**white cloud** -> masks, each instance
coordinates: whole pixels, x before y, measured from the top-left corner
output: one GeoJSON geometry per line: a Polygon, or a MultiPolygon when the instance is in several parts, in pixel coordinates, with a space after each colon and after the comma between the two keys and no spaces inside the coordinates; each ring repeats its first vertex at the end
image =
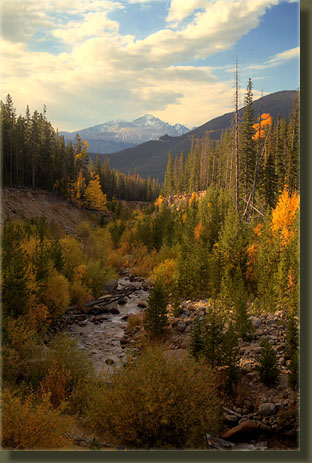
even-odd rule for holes
{"type": "Polygon", "coordinates": [[[272,57],[262,64],[259,64],[251,65],[245,68],[245,69],[256,70],[260,70],[280,65],[289,60],[300,57],[300,47],[297,47],[278,53],[272,57]]]}
{"type": "MultiPolygon", "coordinates": [[[[47,103],[49,119],[61,129],[72,130],[115,118],[136,117],[145,112],[152,112],[171,123],[179,122],[189,126],[198,125],[231,109],[233,94],[231,77],[220,83],[214,75],[213,69],[207,66],[183,66],[179,65],[231,48],[239,38],[257,25],[267,8],[278,3],[278,0],[186,0],[182,1],[172,0],[167,19],[168,27],[151,34],[141,41],[130,35],[121,35],[117,19],[111,20],[109,13],[125,8],[125,3],[105,0],[43,0],[40,4],[34,0],[12,0],[6,2],[5,18],[9,20],[3,47],[2,95],[11,93],[19,112],[23,112],[27,104],[31,103],[34,109],[39,109],[47,103]],[[67,46],[58,56],[47,52],[34,52],[27,48],[26,42],[36,31],[42,29],[49,33],[48,37],[58,39],[67,46]]],[[[286,59],[286,56],[275,56],[276,60],[286,59]]],[[[131,3],[149,3],[136,0],[131,3]]]]}

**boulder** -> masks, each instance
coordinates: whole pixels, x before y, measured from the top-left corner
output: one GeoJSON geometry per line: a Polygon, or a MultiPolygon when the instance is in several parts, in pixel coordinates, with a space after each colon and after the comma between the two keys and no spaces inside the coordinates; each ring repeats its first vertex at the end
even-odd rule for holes
{"type": "Polygon", "coordinates": [[[118,310],[116,307],[113,307],[109,310],[111,314],[120,314],[119,308],[118,310]]]}
{"type": "Polygon", "coordinates": [[[254,328],[258,328],[262,323],[260,319],[254,316],[250,316],[250,320],[252,324],[252,325],[254,328]]]}
{"type": "Polygon", "coordinates": [[[124,297],[122,297],[122,298],[118,300],[118,304],[121,305],[123,305],[127,303],[127,299],[124,297]]]}
{"type": "Polygon", "coordinates": [[[118,285],[118,280],[114,279],[109,279],[104,285],[104,291],[108,291],[108,292],[116,290],[118,285]]]}
{"type": "Polygon", "coordinates": [[[182,333],[182,331],[183,333],[186,327],[186,323],[184,321],[180,320],[177,324],[176,328],[177,330],[178,331],[182,333]]]}
{"type": "Polygon", "coordinates": [[[276,408],[274,404],[272,403],[263,403],[259,405],[259,409],[258,409],[260,414],[265,417],[275,415],[276,411],[276,408]]]}
{"type": "Polygon", "coordinates": [[[206,440],[207,448],[210,449],[220,450],[227,449],[232,449],[234,446],[235,445],[230,442],[229,442],[217,437],[214,437],[208,434],[206,434],[206,440]]]}
{"type": "Polygon", "coordinates": [[[141,301],[136,305],[140,308],[147,308],[148,306],[147,302],[145,301],[141,301]]]}

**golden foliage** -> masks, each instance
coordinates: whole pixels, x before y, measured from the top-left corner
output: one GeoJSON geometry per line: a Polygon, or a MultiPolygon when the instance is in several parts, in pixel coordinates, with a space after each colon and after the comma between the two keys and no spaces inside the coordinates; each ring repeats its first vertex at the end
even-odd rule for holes
{"type": "Polygon", "coordinates": [[[69,305],[70,301],[69,288],[69,284],[65,276],[54,269],[49,272],[48,277],[42,289],[42,297],[45,304],[48,307],[51,317],[54,318],[61,316],[69,305]]]}
{"type": "Polygon", "coordinates": [[[281,244],[287,245],[294,235],[293,227],[298,209],[300,200],[299,195],[296,191],[290,195],[288,191],[287,186],[285,186],[283,191],[279,197],[276,207],[272,212],[272,222],[271,227],[274,234],[280,233],[281,244]]]}
{"type": "Polygon", "coordinates": [[[72,277],[74,272],[74,268],[79,265],[83,263],[83,253],[79,241],[72,237],[68,236],[60,240],[61,249],[63,254],[65,258],[65,273],[68,277],[72,277]]]}
{"type": "Polygon", "coordinates": [[[273,119],[269,113],[263,113],[261,116],[261,120],[260,117],[258,119],[259,122],[255,123],[253,126],[253,127],[256,131],[256,132],[253,137],[253,140],[257,140],[260,138],[264,138],[265,136],[265,134],[264,127],[272,124],[273,119]]]}
{"type": "Polygon", "coordinates": [[[40,390],[42,396],[49,394],[50,396],[50,400],[53,406],[57,407],[68,398],[71,376],[70,371],[65,368],[60,366],[54,361],[50,367],[46,375],[43,379],[40,384],[40,390]]]}
{"type": "Polygon", "coordinates": [[[189,205],[190,205],[194,202],[195,204],[198,199],[198,194],[195,192],[193,192],[189,201],[189,205]]]}
{"type": "Polygon", "coordinates": [[[171,285],[173,280],[174,273],[176,269],[176,261],[173,259],[165,259],[164,261],[159,264],[155,267],[154,266],[153,272],[151,276],[151,280],[154,282],[158,280],[158,279],[162,279],[168,289],[171,285]]]}
{"type": "Polygon", "coordinates": [[[94,398],[94,402],[90,414],[91,422],[100,436],[116,444],[125,445],[130,448],[194,448],[203,446],[202,440],[205,433],[218,433],[220,426],[220,410],[215,376],[208,366],[200,362],[195,362],[189,357],[180,358],[166,355],[159,347],[153,346],[134,361],[130,360],[125,368],[115,372],[110,378],[110,386],[104,386],[101,394],[94,398]]]}
{"type": "Polygon", "coordinates": [[[101,188],[99,175],[95,172],[91,172],[91,177],[88,185],[85,192],[86,202],[90,207],[99,210],[106,210],[107,199],[101,188]]]}
{"type": "Polygon", "coordinates": [[[92,291],[89,286],[87,279],[87,265],[81,264],[74,269],[74,275],[73,282],[70,288],[71,299],[73,303],[78,305],[79,307],[83,308],[86,302],[92,300],[92,291]]]}
{"type": "Polygon", "coordinates": [[[45,332],[48,327],[50,323],[49,314],[49,309],[45,304],[37,302],[35,298],[33,303],[28,304],[29,307],[25,317],[27,321],[29,328],[37,332],[45,332]]]}
{"type": "Polygon", "coordinates": [[[260,222],[259,224],[255,226],[253,230],[256,235],[260,237],[262,236],[262,232],[263,226],[260,222]]]}
{"type": "Polygon", "coordinates": [[[49,393],[43,394],[40,401],[36,400],[34,394],[28,394],[24,400],[15,392],[5,388],[3,395],[2,434],[2,444],[5,449],[23,449],[28,450],[33,449],[37,450],[42,449],[50,450],[55,449],[61,449],[66,447],[67,441],[64,434],[70,432],[72,421],[70,418],[62,416],[62,412],[64,408],[64,403],[55,409],[51,405],[49,393]]]}
{"type": "Polygon", "coordinates": [[[158,207],[162,204],[164,199],[162,195],[158,195],[160,196],[156,199],[155,204],[155,206],[158,207]]]}
{"type": "Polygon", "coordinates": [[[194,235],[196,240],[198,241],[204,228],[202,222],[201,222],[195,227],[194,231],[194,235]]]}

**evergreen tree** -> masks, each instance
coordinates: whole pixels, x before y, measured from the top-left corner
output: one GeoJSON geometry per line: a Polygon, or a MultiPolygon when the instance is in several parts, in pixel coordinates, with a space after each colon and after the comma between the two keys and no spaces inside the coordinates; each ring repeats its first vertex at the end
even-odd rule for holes
{"type": "Polygon", "coordinates": [[[199,356],[203,351],[203,347],[204,345],[203,341],[202,326],[201,322],[199,318],[200,317],[196,317],[190,337],[190,341],[189,350],[191,355],[197,360],[198,360],[199,356]]]}
{"type": "Polygon", "coordinates": [[[293,354],[291,358],[291,362],[289,368],[288,379],[288,383],[291,388],[295,390],[299,389],[299,350],[297,349],[293,354]]]}
{"type": "Polygon", "coordinates": [[[298,333],[297,322],[294,311],[293,311],[288,314],[285,341],[285,355],[286,359],[292,359],[293,357],[296,353],[298,349],[299,342],[298,341],[298,333]]]}
{"type": "Polygon", "coordinates": [[[243,116],[243,120],[241,124],[240,131],[240,181],[241,193],[247,201],[251,189],[255,168],[255,163],[256,151],[255,142],[253,138],[255,133],[254,124],[254,115],[252,107],[253,102],[252,83],[251,79],[249,78],[244,102],[245,104],[245,108],[243,116]]]}
{"type": "Polygon", "coordinates": [[[164,195],[167,196],[173,194],[174,190],[174,177],[173,162],[173,158],[171,152],[169,152],[168,158],[167,169],[165,174],[164,187],[164,195]]]}
{"type": "Polygon", "coordinates": [[[233,291],[234,314],[237,332],[240,337],[244,340],[249,340],[252,329],[252,325],[248,317],[247,307],[248,299],[248,294],[245,288],[241,273],[237,273],[234,278],[233,291]]]}
{"type": "Polygon", "coordinates": [[[4,224],[2,238],[2,300],[3,310],[5,314],[8,314],[16,318],[19,316],[24,314],[26,310],[26,305],[30,295],[28,287],[27,267],[25,257],[25,253],[21,247],[22,232],[20,228],[14,226],[14,225],[10,220],[6,220],[4,224]]]}
{"type": "Polygon", "coordinates": [[[262,349],[260,359],[260,364],[257,368],[260,373],[260,379],[264,384],[269,386],[275,384],[278,378],[280,373],[279,369],[277,365],[277,361],[276,354],[268,338],[267,338],[262,341],[261,346],[262,344],[262,349]]]}
{"type": "Polygon", "coordinates": [[[222,316],[217,310],[215,303],[208,310],[206,316],[204,320],[203,333],[203,352],[205,357],[213,369],[216,366],[222,365],[223,361],[223,346],[224,336],[223,332],[224,326],[224,321],[222,316]]]}
{"type": "Polygon", "coordinates": [[[234,395],[235,387],[239,380],[240,376],[240,371],[238,366],[239,358],[239,348],[237,335],[234,328],[232,321],[230,321],[229,326],[224,336],[223,345],[223,363],[225,367],[226,382],[225,385],[226,390],[229,394],[234,395]]]}
{"type": "Polygon", "coordinates": [[[149,296],[148,301],[148,307],[145,313],[144,323],[144,327],[148,334],[152,336],[160,336],[163,332],[164,329],[168,324],[167,312],[168,298],[167,292],[164,283],[159,277],[154,284],[149,296]]]}

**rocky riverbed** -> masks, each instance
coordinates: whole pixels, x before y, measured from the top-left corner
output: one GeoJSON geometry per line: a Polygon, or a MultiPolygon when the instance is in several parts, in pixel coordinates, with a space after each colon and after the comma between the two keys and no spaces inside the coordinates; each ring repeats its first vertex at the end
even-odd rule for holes
{"type": "MultiPolygon", "coordinates": [[[[106,286],[106,291],[96,304],[89,308],[87,312],[83,312],[75,310],[68,311],[52,328],[55,331],[61,329],[66,333],[75,338],[79,349],[86,350],[90,353],[91,359],[96,370],[99,374],[103,369],[110,371],[113,366],[120,365],[126,358],[127,350],[123,339],[128,322],[129,314],[137,314],[142,312],[147,306],[150,284],[142,279],[126,275],[117,280],[110,280],[106,286]]],[[[134,352],[137,348],[133,345],[134,352]]]]}
{"type": "MultiPolygon", "coordinates": [[[[224,432],[220,437],[206,435],[206,447],[212,450],[254,450],[277,449],[297,449],[299,399],[298,394],[289,387],[287,379],[289,363],[285,358],[285,318],[282,310],[272,313],[254,314],[251,309],[249,317],[255,330],[251,341],[245,342],[240,339],[240,366],[242,377],[238,392],[233,400],[225,399],[223,405],[224,432]],[[273,388],[261,384],[256,366],[258,364],[261,350],[261,339],[268,337],[276,353],[280,370],[279,380],[273,388]]],[[[54,330],[62,329],[77,340],[80,350],[89,350],[95,369],[100,373],[103,369],[109,372],[115,366],[121,365],[126,359],[128,350],[136,351],[140,349],[144,331],[142,321],[129,327],[128,319],[131,314],[144,314],[147,304],[151,282],[125,274],[118,281],[114,280],[108,283],[106,291],[96,304],[85,313],[72,310],[60,319],[54,330]]],[[[167,355],[183,356],[187,353],[192,329],[195,319],[204,317],[209,305],[209,300],[192,301],[183,301],[183,310],[180,317],[174,317],[169,308],[169,325],[166,330],[164,344],[167,355]]]]}

